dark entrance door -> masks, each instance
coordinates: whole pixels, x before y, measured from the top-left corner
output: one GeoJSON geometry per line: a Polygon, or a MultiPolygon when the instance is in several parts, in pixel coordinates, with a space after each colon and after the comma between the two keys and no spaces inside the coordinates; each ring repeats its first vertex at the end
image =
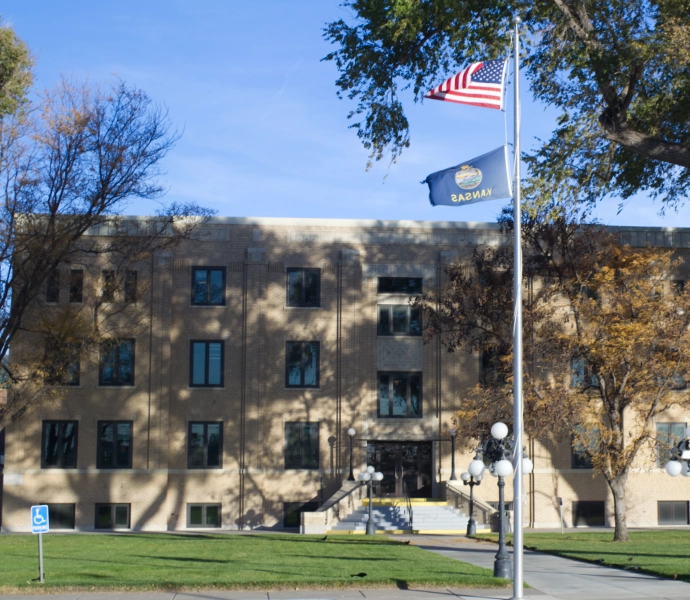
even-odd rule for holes
{"type": "Polygon", "coordinates": [[[367,465],[372,465],[385,476],[381,484],[375,488],[377,497],[404,497],[406,492],[412,497],[431,497],[432,453],[432,447],[431,442],[387,442],[369,442],[367,448],[367,465]]]}

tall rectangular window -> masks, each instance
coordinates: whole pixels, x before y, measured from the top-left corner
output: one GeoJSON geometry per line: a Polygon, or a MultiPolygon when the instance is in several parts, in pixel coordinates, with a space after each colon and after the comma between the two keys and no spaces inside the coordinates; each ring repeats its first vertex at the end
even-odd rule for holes
{"type": "Polygon", "coordinates": [[[124,289],[124,303],[133,303],[137,302],[138,298],[138,293],[137,284],[138,274],[136,270],[128,270],[125,272],[124,289]]]}
{"type": "Polygon", "coordinates": [[[102,270],[101,293],[102,302],[111,303],[115,302],[115,297],[117,285],[116,278],[116,274],[115,270],[102,270]]]}
{"type": "Polygon", "coordinates": [[[421,309],[407,305],[378,305],[378,335],[383,336],[420,336],[422,332],[421,313],[421,309]]]}
{"type": "Polygon", "coordinates": [[[194,305],[225,305],[225,276],[226,272],[224,267],[193,267],[192,272],[192,288],[191,303],[194,305]]]}
{"type": "Polygon", "coordinates": [[[662,467],[670,460],[670,450],[678,444],[685,436],[685,423],[656,423],[657,445],[657,466],[662,467]]]}
{"type": "Polygon", "coordinates": [[[310,268],[287,268],[287,306],[294,307],[320,307],[320,269],[310,268]]]}
{"type": "Polygon", "coordinates": [[[46,303],[59,303],[60,287],[60,274],[59,270],[54,270],[48,277],[47,281],[46,294],[46,303]]]}
{"type": "Polygon", "coordinates": [[[134,385],[134,347],[135,341],[132,339],[124,340],[113,340],[105,342],[101,345],[99,369],[99,385],[106,386],[129,386],[134,385]]]}
{"type": "Polygon", "coordinates": [[[285,469],[319,469],[319,422],[294,422],[285,424],[286,445],[285,458],[285,469]]]}
{"type": "Polygon", "coordinates": [[[70,303],[82,303],[83,299],[83,285],[84,277],[83,270],[70,270],[70,280],[69,299],[70,303]]]}
{"type": "Polygon", "coordinates": [[[98,430],[97,449],[97,468],[101,469],[132,468],[132,421],[99,421],[97,425],[98,430]]]}
{"type": "Polygon", "coordinates": [[[383,418],[418,418],[422,416],[422,374],[413,372],[391,373],[379,372],[378,377],[378,417],[383,418]]]}
{"type": "Polygon", "coordinates": [[[378,294],[396,294],[417,295],[422,294],[422,278],[406,277],[378,277],[378,294]]]}
{"type": "Polygon", "coordinates": [[[584,358],[580,356],[581,357],[576,357],[571,360],[571,386],[574,388],[580,388],[599,387],[599,381],[596,375],[592,373],[584,358]]]}
{"type": "Polygon", "coordinates": [[[41,468],[76,468],[77,464],[77,453],[78,421],[43,421],[42,428],[42,441],[41,464],[41,468]]]}
{"type": "Polygon", "coordinates": [[[222,468],[222,422],[190,422],[188,428],[188,468],[222,468]]]}
{"type": "Polygon", "coordinates": [[[45,380],[48,385],[69,386],[78,386],[80,382],[80,364],[79,349],[71,344],[58,345],[54,340],[46,340],[44,359],[45,367],[45,380]]]}
{"type": "Polygon", "coordinates": [[[96,504],[95,511],[95,529],[130,529],[130,504],[96,504]]]}
{"type": "Polygon", "coordinates": [[[319,361],[320,343],[315,341],[310,342],[288,341],[286,344],[286,387],[306,388],[319,387],[319,361]]]}
{"type": "Polygon", "coordinates": [[[190,387],[222,387],[224,380],[224,341],[190,341],[190,387]]]}

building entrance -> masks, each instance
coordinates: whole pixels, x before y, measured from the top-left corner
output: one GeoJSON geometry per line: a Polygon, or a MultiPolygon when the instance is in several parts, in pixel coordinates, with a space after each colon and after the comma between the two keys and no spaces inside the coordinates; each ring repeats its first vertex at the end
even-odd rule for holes
{"type": "Polygon", "coordinates": [[[367,465],[373,465],[377,471],[383,473],[384,477],[380,485],[374,488],[377,497],[404,497],[406,493],[413,497],[427,498],[432,496],[432,442],[387,442],[369,442],[367,446],[367,465]]]}

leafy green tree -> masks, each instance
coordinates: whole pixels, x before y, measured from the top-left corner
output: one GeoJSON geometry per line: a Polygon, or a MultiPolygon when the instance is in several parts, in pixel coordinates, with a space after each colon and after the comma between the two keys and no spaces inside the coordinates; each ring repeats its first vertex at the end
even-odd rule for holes
{"type": "Polygon", "coordinates": [[[410,89],[415,101],[421,101],[423,94],[469,63],[506,56],[514,14],[523,21],[524,69],[534,98],[561,111],[554,132],[530,157],[531,177],[527,191],[533,198],[546,197],[566,200],[595,201],[613,193],[623,200],[642,190],[665,201],[664,206],[676,206],[690,190],[690,63],[689,0],[516,0],[347,0],[342,4],[353,12],[353,20],[338,20],[327,25],[323,36],[338,47],[324,58],[334,62],[340,74],[336,83],[339,95],[358,103],[350,115],[354,128],[375,161],[390,153],[393,160],[411,143],[400,91],[410,89]]]}
{"type": "Polygon", "coordinates": [[[26,101],[27,94],[33,80],[31,69],[33,62],[29,49],[16,35],[14,31],[6,25],[0,23],[0,116],[16,113],[26,101]]]}
{"type": "MultiPolygon", "coordinates": [[[[524,340],[524,381],[525,429],[528,435],[546,442],[545,432],[563,432],[587,457],[596,472],[605,478],[614,499],[615,541],[627,541],[626,486],[629,473],[645,448],[652,456],[657,446],[653,420],[673,407],[690,408],[690,397],[683,389],[690,372],[690,296],[668,285],[668,280],[681,264],[665,249],[628,247],[599,227],[584,227],[563,217],[547,223],[539,219],[526,221],[524,340]]],[[[470,350],[491,358],[491,377],[483,377],[481,383],[464,398],[456,419],[460,437],[473,438],[495,420],[512,422],[512,297],[512,248],[476,249],[471,264],[448,266],[448,283],[439,298],[429,294],[417,301],[424,311],[426,340],[439,336],[449,351],[470,350]]]]}

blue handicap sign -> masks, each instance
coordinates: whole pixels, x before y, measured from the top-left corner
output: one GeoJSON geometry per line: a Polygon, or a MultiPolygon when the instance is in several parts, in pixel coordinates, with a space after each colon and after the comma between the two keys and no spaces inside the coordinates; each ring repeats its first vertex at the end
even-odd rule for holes
{"type": "Polygon", "coordinates": [[[39,533],[45,533],[49,531],[49,522],[48,505],[36,505],[31,507],[31,513],[32,533],[36,534],[39,533]]]}

